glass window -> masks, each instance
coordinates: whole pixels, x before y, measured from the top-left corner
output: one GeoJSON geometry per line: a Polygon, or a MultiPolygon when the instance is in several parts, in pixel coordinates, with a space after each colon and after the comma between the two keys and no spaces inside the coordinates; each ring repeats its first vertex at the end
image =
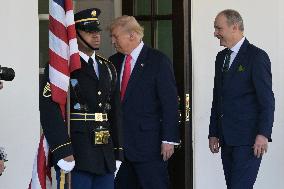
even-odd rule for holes
{"type": "Polygon", "coordinates": [[[48,26],[48,20],[40,20],[39,23],[39,66],[40,68],[44,68],[48,60],[48,44],[49,46],[48,37],[48,31],[49,33],[48,26]]]}
{"type": "Polygon", "coordinates": [[[136,0],[135,3],[135,15],[149,15],[151,12],[151,0],[136,0]]]}
{"type": "Polygon", "coordinates": [[[133,10],[135,15],[139,22],[144,28],[144,37],[143,41],[148,45],[152,47],[160,50],[166,54],[172,61],[173,57],[173,52],[172,21],[172,0],[135,0],[134,8],[133,10]]]}
{"type": "Polygon", "coordinates": [[[156,40],[156,48],[160,50],[166,54],[172,61],[173,59],[173,54],[172,45],[173,47],[172,38],[172,21],[170,20],[160,20],[162,21],[157,21],[157,25],[156,40]]]}
{"type": "Polygon", "coordinates": [[[49,10],[49,0],[38,0],[38,13],[41,14],[48,14],[49,10]]]}
{"type": "Polygon", "coordinates": [[[149,46],[151,46],[151,22],[149,21],[141,21],[139,22],[144,29],[144,33],[143,42],[149,46]]]}
{"type": "Polygon", "coordinates": [[[172,14],[172,0],[157,0],[157,14],[160,15],[165,15],[172,14]]]}

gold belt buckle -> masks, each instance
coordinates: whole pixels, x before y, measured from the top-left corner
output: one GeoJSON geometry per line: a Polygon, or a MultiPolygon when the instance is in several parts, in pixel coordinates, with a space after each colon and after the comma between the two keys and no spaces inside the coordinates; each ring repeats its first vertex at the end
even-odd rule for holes
{"type": "Polygon", "coordinates": [[[102,113],[95,113],[95,121],[101,121],[99,122],[106,121],[108,120],[107,115],[108,114],[102,113]]]}

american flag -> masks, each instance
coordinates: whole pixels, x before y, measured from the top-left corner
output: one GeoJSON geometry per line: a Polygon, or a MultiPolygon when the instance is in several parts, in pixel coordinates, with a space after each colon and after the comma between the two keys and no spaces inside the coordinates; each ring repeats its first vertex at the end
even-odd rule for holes
{"type": "MultiPolygon", "coordinates": [[[[62,112],[63,119],[65,119],[65,109],[70,77],[71,72],[81,67],[81,65],[76,36],[76,32],[74,20],[73,4],[72,0],[49,0],[49,77],[51,88],[52,100],[59,104],[62,112]]],[[[51,175],[49,163],[49,148],[44,135],[42,135],[40,141],[37,153],[34,162],[32,177],[29,187],[29,189],[51,189],[51,175]]]]}
{"type": "Polygon", "coordinates": [[[49,159],[49,148],[45,138],[43,134],[42,133],[40,140],[39,146],[34,161],[32,174],[32,178],[30,182],[29,187],[28,189],[51,189],[52,185],[51,174],[51,169],[50,167],[48,157],[49,159]]]}
{"type": "Polygon", "coordinates": [[[49,77],[51,85],[52,99],[60,105],[63,117],[65,114],[65,108],[67,93],[69,85],[69,73],[81,67],[80,59],[78,51],[78,47],[77,43],[75,26],[72,0],[49,0],[49,10],[50,14],[49,19],[50,22],[49,27],[49,77]]]}

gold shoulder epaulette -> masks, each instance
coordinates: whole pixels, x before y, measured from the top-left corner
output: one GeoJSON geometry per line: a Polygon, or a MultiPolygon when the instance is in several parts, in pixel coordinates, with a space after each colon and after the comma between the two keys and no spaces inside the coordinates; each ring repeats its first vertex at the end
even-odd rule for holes
{"type": "Polygon", "coordinates": [[[101,59],[108,63],[112,63],[107,59],[98,54],[95,55],[97,56],[101,59]]]}

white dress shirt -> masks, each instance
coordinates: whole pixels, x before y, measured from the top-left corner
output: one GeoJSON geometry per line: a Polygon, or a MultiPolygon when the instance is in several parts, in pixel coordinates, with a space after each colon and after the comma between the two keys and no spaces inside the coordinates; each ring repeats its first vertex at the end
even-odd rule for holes
{"type": "Polygon", "coordinates": [[[95,57],[95,50],[94,52],[91,57],[90,57],[84,53],[80,51],[79,52],[80,56],[84,59],[84,61],[88,63],[89,58],[92,58],[94,63],[93,64],[94,69],[97,76],[99,79],[99,73],[98,64],[95,57]]]}
{"type": "Polygon", "coordinates": [[[243,37],[237,44],[230,49],[230,50],[234,52],[231,53],[229,67],[230,68],[232,64],[240,49],[240,48],[242,45],[245,39],[245,37],[243,37]]]}

